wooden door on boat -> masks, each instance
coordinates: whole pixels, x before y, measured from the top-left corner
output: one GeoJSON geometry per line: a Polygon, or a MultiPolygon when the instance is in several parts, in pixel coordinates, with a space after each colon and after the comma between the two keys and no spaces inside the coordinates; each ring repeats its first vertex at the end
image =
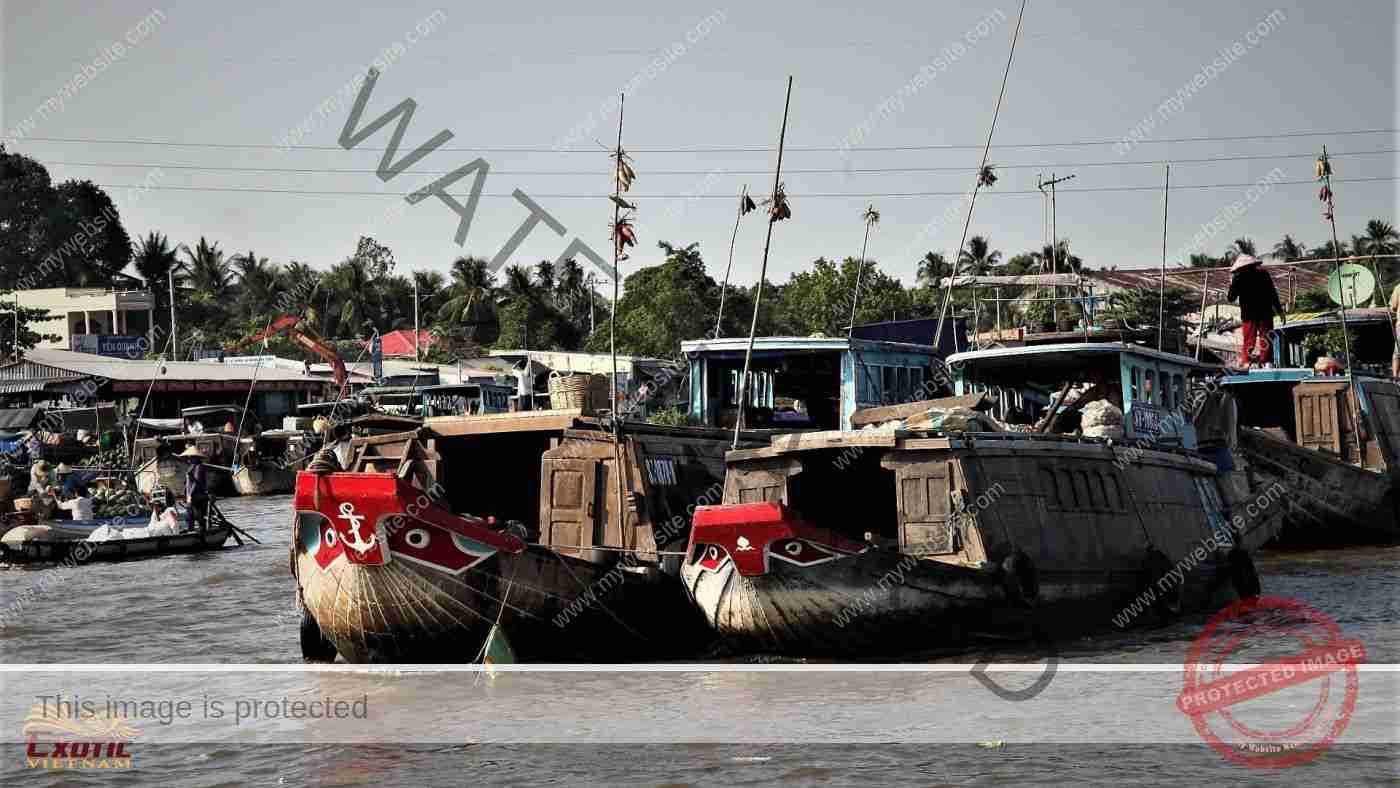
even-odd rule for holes
{"type": "Polygon", "coordinates": [[[1350,462],[1357,461],[1348,393],[1351,384],[1344,380],[1299,383],[1294,389],[1297,441],[1300,446],[1338,456],[1350,462]]]}
{"type": "Polygon", "coordinates": [[[962,537],[957,528],[954,500],[958,487],[957,463],[946,458],[930,459],[913,456],[893,456],[885,459],[881,464],[895,472],[900,533],[899,540],[901,551],[912,556],[935,556],[956,554],[961,550],[962,537]]]}
{"type": "Polygon", "coordinates": [[[540,508],[541,543],[563,554],[591,561],[601,560],[596,551],[587,550],[595,544],[597,468],[599,463],[592,459],[543,459],[542,464],[543,481],[540,508]]]}
{"type": "Polygon", "coordinates": [[[788,478],[801,472],[802,468],[801,461],[794,457],[779,457],[745,461],[731,465],[725,477],[724,504],[769,502],[788,503],[787,486],[788,478]]]}

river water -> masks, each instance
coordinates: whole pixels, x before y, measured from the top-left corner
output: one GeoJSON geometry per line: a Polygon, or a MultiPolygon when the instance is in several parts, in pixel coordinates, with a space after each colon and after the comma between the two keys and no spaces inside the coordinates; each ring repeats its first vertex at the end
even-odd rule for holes
{"type": "MultiPolygon", "coordinates": [[[[1226,780],[1290,785],[1400,781],[1400,674],[1377,667],[1400,659],[1400,547],[1259,555],[1264,593],[1303,601],[1335,621],[1345,635],[1364,644],[1369,672],[1360,672],[1350,725],[1328,751],[1311,763],[1275,772],[1231,764],[1174,706],[1189,652],[1208,617],[1187,617],[1166,626],[1107,633],[1057,645],[1059,667],[1040,695],[1017,701],[1006,693],[1031,690],[1044,674],[1040,650],[1019,646],[932,656],[921,665],[858,669],[739,655],[633,671],[400,672],[354,668],[309,671],[301,666],[293,582],[288,568],[289,497],[222,500],[221,509],[262,543],[210,554],[63,569],[0,568],[0,762],[0,781],[19,776],[46,786],[95,775],[28,767],[21,732],[24,715],[47,698],[120,698],[189,703],[193,712],[143,718],[133,768],[107,775],[120,782],[172,785],[512,784],[693,785],[936,785],[1202,783],[1226,780]],[[287,699],[343,699],[349,713],[336,721],[310,721],[273,708],[287,699]],[[992,663],[993,689],[966,668],[979,660],[992,663]],[[234,714],[215,718],[220,702],[234,714]]],[[[1317,691],[1297,688],[1257,703],[1254,722],[1303,718],[1317,691]]],[[[1243,642],[1235,655],[1248,663],[1270,658],[1268,647],[1243,642]]],[[[1344,682],[1329,684],[1341,698],[1344,682]]]]}

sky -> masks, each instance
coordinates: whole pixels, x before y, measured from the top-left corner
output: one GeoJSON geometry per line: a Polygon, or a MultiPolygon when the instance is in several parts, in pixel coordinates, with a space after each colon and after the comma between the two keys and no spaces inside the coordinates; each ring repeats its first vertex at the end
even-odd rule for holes
{"type": "MultiPolygon", "coordinates": [[[[190,246],[204,236],[228,251],[328,267],[352,253],[359,235],[371,235],[394,250],[400,270],[445,270],[459,254],[496,258],[532,214],[521,193],[545,214],[507,259],[519,264],[557,258],[576,238],[609,258],[611,146],[616,142],[618,93],[626,91],[623,141],[638,175],[632,190],[639,244],[621,273],[662,260],[656,242],[698,243],[712,277],[723,277],[741,188],[761,198],[771,192],[787,77],[794,77],[782,168],[793,217],[774,226],[768,278],[782,282],[816,258],[858,256],[867,205],[881,213],[866,256],[910,286],[924,252],[957,249],[1021,6],[1008,0],[889,2],[862,9],[831,3],[490,3],[401,3],[393,8],[355,8],[346,3],[0,0],[0,134],[8,148],[44,162],[54,179],[89,178],[108,189],[133,240],[153,230],[190,246]],[[339,142],[367,67],[381,65],[357,129],[411,98],[415,110],[398,152],[399,161],[444,129],[454,136],[384,181],[376,172],[395,121],[347,151],[339,142]],[[456,243],[460,215],[434,196],[410,205],[403,197],[480,158],[487,171],[464,244],[456,243]]],[[[999,181],[978,197],[970,226],[1008,256],[1045,243],[1048,222],[1038,180],[1074,175],[1056,190],[1056,229],[1088,266],[1155,267],[1162,258],[1164,161],[1173,161],[1166,242],[1172,264],[1199,250],[1219,255],[1236,236],[1251,237],[1266,251],[1286,232],[1316,247],[1329,235],[1316,194],[1313,158],[1325,144],[1334,157],[1336,208],[1343,240],[1377,217],[1396,223],[1396,3],[1383,0],[1329,2],[1181,0],[1160,3],[1029,0],[992,140],[999,181]]],[[[766,229],[758,213],[738,225],[733,279],[748,284],[758,276],[766,229]]],[[[464,203],[480,167],[448,188],[464,203]]]]}

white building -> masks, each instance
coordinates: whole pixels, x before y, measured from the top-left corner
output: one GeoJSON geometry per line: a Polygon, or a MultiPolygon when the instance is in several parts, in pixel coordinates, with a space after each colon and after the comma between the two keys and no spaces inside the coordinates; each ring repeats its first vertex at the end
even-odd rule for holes
{"type": "Polygon", "coordinates": [[[21,307],[49,310],[51,321],[32,324],[31,330],[61,337],[58,342],[41,342],[37,347],[80,351],[112,355],[123,352],[123,345],[132,343],[136,338],[145,337],[155,345],[151,332],[155,323],[153,294],[148,290],[129,289],[60,287],[17,291],[15,298],[21,307]]]}

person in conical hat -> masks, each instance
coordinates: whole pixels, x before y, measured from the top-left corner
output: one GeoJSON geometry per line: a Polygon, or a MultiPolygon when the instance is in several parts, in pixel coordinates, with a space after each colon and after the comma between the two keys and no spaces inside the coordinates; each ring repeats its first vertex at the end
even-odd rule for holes
{"type": "Polygon", "coordinates": [[[208,470],[203,461],[208,458],[196,445],[190,445],[177,456],[189,460],[189,466],[185,479],[185,496],[188,508],[186,514],[186,525],[189,530],[203,530],[205,514],[209,504],[208,470]]]}
{"type": "Polygon", "coordinates": [[[1256,256],[1242,253],[1236,257],[1230,268],[1232,277],[1227,296],[1228,302],[1240,301],[1243,340],[1240,359],[1241,366],[1248,368],[1255,359],[1250,358],[1252,353],[1257,353],[1257,362],[1262,365],[1269,364],[1272,359],[1272,345],[1273,317],[1275,313],[1286,320],[1286,315],[1271,275],[1263,269],[1261,262],[1256,256]]]}

